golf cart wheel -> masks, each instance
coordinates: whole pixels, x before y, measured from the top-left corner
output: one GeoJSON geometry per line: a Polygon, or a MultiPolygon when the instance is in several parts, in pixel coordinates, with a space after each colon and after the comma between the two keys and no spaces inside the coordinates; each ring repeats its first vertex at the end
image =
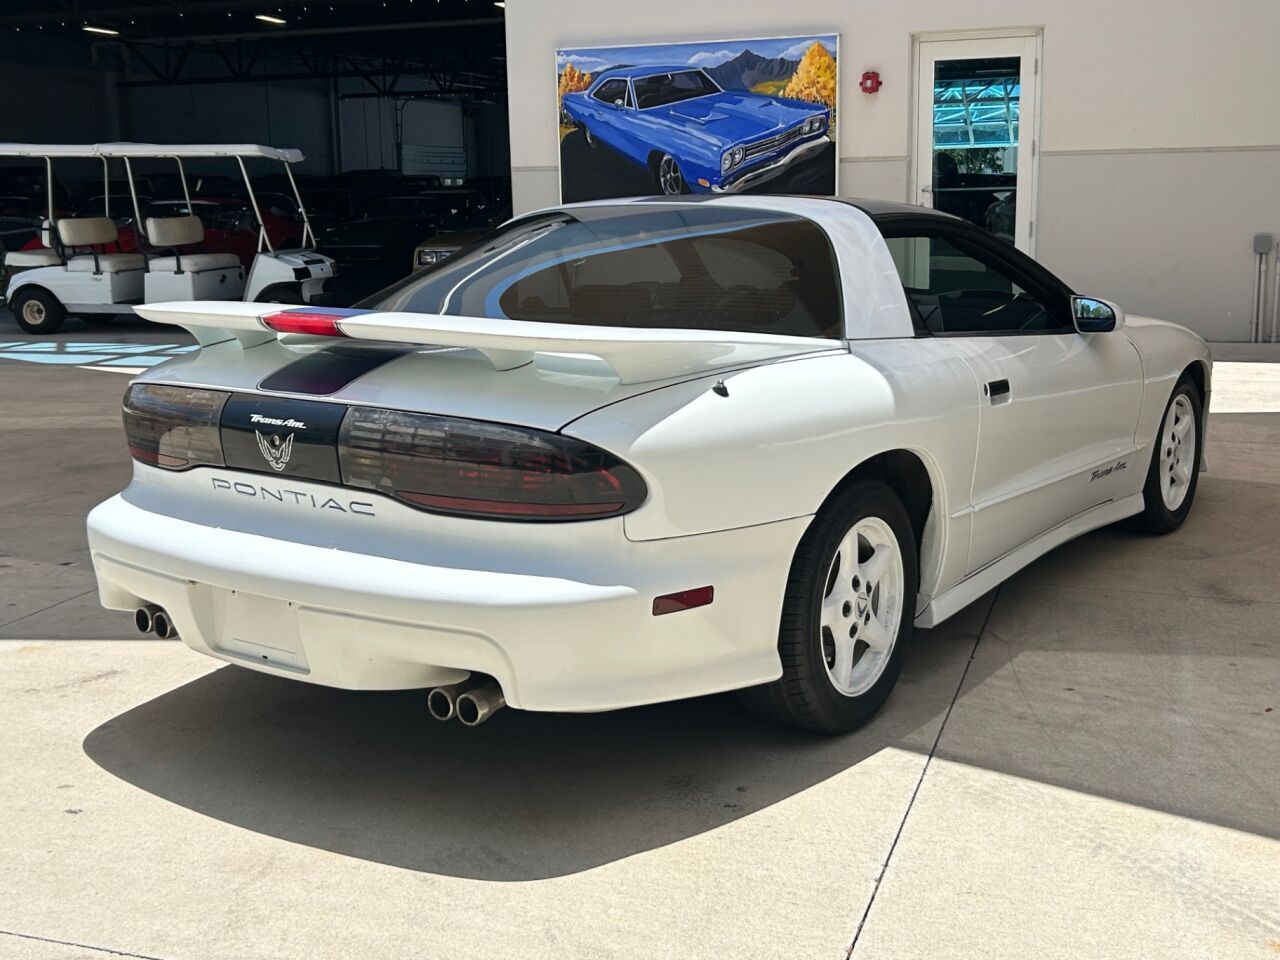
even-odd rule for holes
{"type": "Polygon", "coordinates": [[[663,195],[680,195],[690,192],[677,160],[669,154],[663,154],[656,164],[656,176],[658,188],[663,195]]]}
{"type": "Polygon", "coordinates": [[[275,303],[297,305],[305,303],[300,288],[296,283],[284,283],[271,285],[262,290],[255,302],[266,303],[275,303]]]}
{"type": "Polygon", "coordinates": [[[20,291],[11,302],[11,307],[18,324],[25,332],[33,334],[53,334],[61,328],[66,316],[65,308],[52,294],[42,289],[28,287],[20,291]]]}

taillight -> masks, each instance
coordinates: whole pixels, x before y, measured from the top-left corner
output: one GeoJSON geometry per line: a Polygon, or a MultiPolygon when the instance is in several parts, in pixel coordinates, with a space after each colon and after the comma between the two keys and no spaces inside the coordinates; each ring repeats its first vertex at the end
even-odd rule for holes
{"type": "Polygon", "coordinates": [[[269,328],[281,333],[292,333],[316,336],[345,337],[338,324],[341,320],[366,311],[341,308],[308,308],[281,311],[263,317],[261,322],[269,328]]]}
{"type": "Polygon", "coordinates": [[[339,432],[339,460],[344,484],[377,491],[431,512],[497,519],[532,521],[566,521],[618,516],[639,507],[648,491],[637,471],[608,452],[580,440],[526,428],[384,409],[353,407],[345,416],[339,432]]]}
{"type": "Polygon", "coordinates": [[[133,384],[126,393],[123,406],[124,426],[131,455],[139,461],[167,469],[178,470],[200,465],[222,466],[224,462],[219,430],[221,411],[231,394],[223,392],[165,385],[133,384]]]}

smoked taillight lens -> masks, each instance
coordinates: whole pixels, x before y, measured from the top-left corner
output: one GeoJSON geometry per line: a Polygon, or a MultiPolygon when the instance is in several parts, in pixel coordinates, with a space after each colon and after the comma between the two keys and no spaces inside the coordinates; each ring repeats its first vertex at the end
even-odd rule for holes
{"type": "Polygon", "coordinates": [[[610,453],[583,441],[527,428],[385,409],[353,407],[345,416],[339,432],[339,460],[344,484],[375,490],[431,512],[518,521],[571,521],[622,515],[640,506],[648,492],[645,483],[635,470],[610,453]]]}
{"type": "Polygon", "coordinates": [[[139,461],[167,469],[178,470],[200,465],[222,466],[224,462],[219,431],[221,412],[230,395],[224,392],[165,385],[133,384],[126,393],[123,406],[124,426],[131,455],[139,461]]]}

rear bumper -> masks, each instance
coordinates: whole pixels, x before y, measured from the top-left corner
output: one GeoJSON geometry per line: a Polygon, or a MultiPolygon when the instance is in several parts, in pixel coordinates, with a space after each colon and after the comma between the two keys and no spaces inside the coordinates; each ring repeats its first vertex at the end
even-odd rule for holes
{"type": "Polygon", "coordinates": [[[643,543],[618,538],[606,558],[591,542],[567,564],[559,557],[555,577],[530,570],[490,570],[419,563],[219,528],[142,509],[120,495],[100,505],[89,515],[88,532],[102,604],[127,611],[146,601],[165,608],[186,645],[207,655],[280,676],[349,689],[408,689],[454,682],[473,670],[493,675],[511,705],[532,710],[597,711],[700,695],[767,682],[781,674],[775,643],[789,561],[809,519],[800,518],[738,530],[643,543]],[[653,617],[654,596],[714,584],[716,600],[706,607],[653,617]]]}

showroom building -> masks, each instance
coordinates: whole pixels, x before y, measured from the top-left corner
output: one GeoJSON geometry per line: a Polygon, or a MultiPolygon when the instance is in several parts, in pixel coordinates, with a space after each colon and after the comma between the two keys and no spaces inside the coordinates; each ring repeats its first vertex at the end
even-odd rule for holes
{"type": "Polygon", "coordinates": [[[1280,233],[1280,62],[1273,47],[1280,32],[1280,6],[1259,0],[1176,7],[1150,0],[1064,4],[1015,0],[959,5],[932,0],[903,4],[806,0],[693,5],[675,0],[575,6],[570,17],[551,0],[515,0],[506,6],[511,159],[515,213],[578,197],[565,175],[564,67],[576,57],[578,77],[627,62],[661,62],[639,48],[662,45],[675,54],[669,61],[713,68],[749,52],[751,90],[781,93],[769,85],[766,62],[781,38],[819,38],[837,64],[833,121],[836,194],[936,205],[976,220],[1034,255],[1081,292],[1116,300],[1130,312],[1181,321],[1213,341],[1243,341],[1270,336],[1275,296],[1275,253],[1257,254],[1254,239],[1280,233]]]}

